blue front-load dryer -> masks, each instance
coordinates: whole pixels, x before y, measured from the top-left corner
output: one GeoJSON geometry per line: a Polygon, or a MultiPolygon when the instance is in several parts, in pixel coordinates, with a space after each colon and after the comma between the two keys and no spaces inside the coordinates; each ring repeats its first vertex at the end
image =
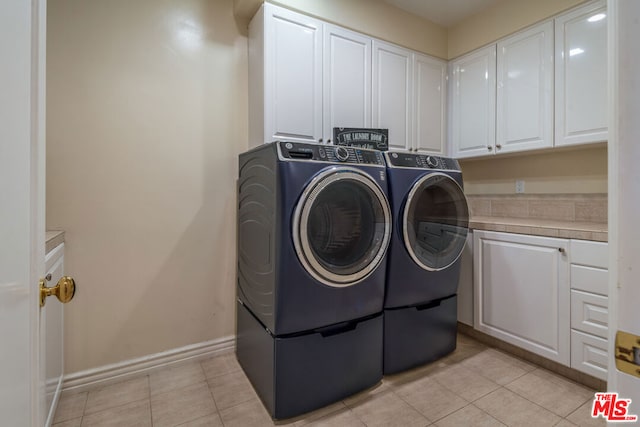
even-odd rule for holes
{"type": "Polygon", "coordinates": [[[388,194],[385,160],[381,152],[357,148],[292,142],[274,142],[239,155],[237,252],[237,358],[273,418],[288,418],[333,402],[375,384],[382,378],[383,310],[386,274],[386,255],[391,236],[392,220],[388,194]]]}
{"type": "Polygon", "coordinates": [[[434,360],[454,350],[456,345],[457,321],[457,305],[456,296],[460,267],[460,256],[463,250],[468,232],[469,212],[463,189],[462,175],[457,161],[453,159],[412,153],[391,152],[386,155],[389,185],[394,223],[388,258],[384,324],[384,373],[389,374],[405,370],[434,360]]]}

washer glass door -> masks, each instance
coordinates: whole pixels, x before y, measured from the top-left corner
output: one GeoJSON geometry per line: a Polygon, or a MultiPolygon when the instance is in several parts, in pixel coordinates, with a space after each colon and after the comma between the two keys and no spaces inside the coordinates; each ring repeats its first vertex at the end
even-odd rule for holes
{"type": "Polygon", "coordinates": [[[318,280],[327,285],[340,287],[353,285],[369,275],[380,263],[386,252],[389,243],[391,226],[391,216],[388,201],[378,184],[361,171],[348,167],[333,167],[317,175],[304,191],[294,213],[293,234],[296,251],[301,262],[307,271],[318,280]]]}
{"type": "Polygon", "coordinates": [[[468,231],[469,214],[466,199],[463,191],[459,184],[452,178],[444,173],[434,172],[423,177],[415,183],[408,195],[404,209],[403,224],[403,230],[405,245],[410,255],[416,263],[424,269],[430,271],[436,271],[444,269],[453,264],[461,254],[465,244],[468,231]]]}

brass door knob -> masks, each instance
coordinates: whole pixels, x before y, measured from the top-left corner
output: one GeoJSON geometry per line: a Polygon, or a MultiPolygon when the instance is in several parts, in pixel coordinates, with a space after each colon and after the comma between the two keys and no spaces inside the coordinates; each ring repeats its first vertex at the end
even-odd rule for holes
{"type": "Polygon", "coordinates": [[[40,279],[40,306],[43,307],[46,302],[46,298],[50,296],[55,295],[61,303],[67,303],[72,300],[75,294],[76,287],[74,279],[68,276],[63,276],[54,287],[46,287],[46,279],[40,279]]]}

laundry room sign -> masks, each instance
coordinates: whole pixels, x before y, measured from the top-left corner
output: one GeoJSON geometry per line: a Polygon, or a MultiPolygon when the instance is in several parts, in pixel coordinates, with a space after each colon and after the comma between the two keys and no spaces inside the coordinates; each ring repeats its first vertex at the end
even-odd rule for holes
{"type": "Polygon", "coordinates": [[[354,128],[343,128],[333,127],[333,136],[334,144],[337,145],[351,146],[371,149],[375,149],[381,151],[388,151],[388,129],[354,128]]]}

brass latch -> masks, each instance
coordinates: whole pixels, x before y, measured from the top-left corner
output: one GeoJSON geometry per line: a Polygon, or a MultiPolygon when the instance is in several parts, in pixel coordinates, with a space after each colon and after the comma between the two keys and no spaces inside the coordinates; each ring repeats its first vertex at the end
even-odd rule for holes
{"type": "Polygon", "coordinates": [[[640,336],[621,331],[617,331],[615,345],[615,354],[616,368],[621,371],[640,378],[640,336]]]}

